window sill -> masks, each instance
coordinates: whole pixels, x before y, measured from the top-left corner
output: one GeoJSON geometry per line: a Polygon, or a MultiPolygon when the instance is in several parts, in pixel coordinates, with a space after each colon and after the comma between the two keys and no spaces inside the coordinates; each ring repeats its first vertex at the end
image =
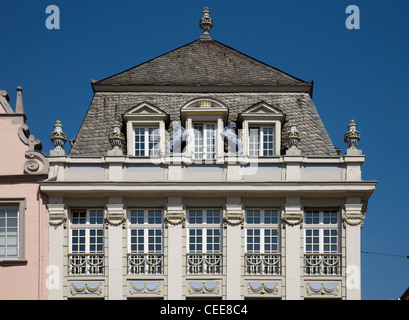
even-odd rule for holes
{"type": "Polygon", "coordinates": [[[29,260],[21,259],[0,259],[0,266],[4,267],[15,266],[27,265],[28,261],[29,260]]]}

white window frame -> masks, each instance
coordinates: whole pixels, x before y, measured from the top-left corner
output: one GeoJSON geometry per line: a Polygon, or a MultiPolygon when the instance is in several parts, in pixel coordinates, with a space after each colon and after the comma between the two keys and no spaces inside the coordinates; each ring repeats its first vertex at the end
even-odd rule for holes
{"type": "MultiPolygon", "coordinates": [[[[270,209],[248,208],[250,209],[246,209],[245,222],[245,252],[249,254],[277,254],[281,253],[281,249],[280,214],[279,210],[274,208],[270,209]],[[277,244],[277,251],[271,250],[265,250],[265,244],[266,246],[265,238],[269,235],[266,235],[266,230],[277,230],[277,244]],[[259,230],[260,232],[259,236],[260,240],[259,244],[260,246],[260,250],[254,250],[254,248],[251,250],[248,249],[248,230],[259,230]],[[278,223],[265,223],[266,211],[273,211],[277,213],[276,218],[278,223]],[[260,211],[260,223],[255,223],[249,222],[249,211],[260,211]]],[[[273,242],[268,244],[273,245],[273,242]]]]}
{"type": "MultiPolygon", "coordinates": [[[[87,209],[80,208],[76,209],[70,209],[70,221],[69,244],[69,253],[74,255],[99,254],[103,255],[105,250],[105,233],[104,228],[105,210],[100,208],[91,208],[87,209]],[[75,253],[72,246],[75,245],[73,240],[75,236],[73,234],[73,230],[78,230],[78,232],[82,230],[85,231],[84,234],[85,241],[83,245],[86,247],[84,251],[78,249],[75,253]],[[93,245],[90,240],[91,240],[91,230],[98,231],[102,231],[102,235],[95,235],[96,238],[102,237],[102,250],[94,249],[96,250],[91,250],[91,245],[93,245]],[[85,223],[80,223],[78,224],[73,222],[75,218],[73,214],[78,212],[85,212],[85,223]],[[91,223],[91,212],[94,211],[102,212],[102,217],[96,219],[101,219],[100,223],[91,223]]],[[[98,242],[94,245],[98,247],[98,242]]],[[[78,242],[78,247],[80,244],[78,242]]]]}
{"type": "MultiPolygon", "coordinates": [[[[17,209],[17,238],[16,236],[17,244],[17,255],[9,256],[3,255],[5,256],[0,256],[0,261],[3,263],[9,262],[10,263],[26,263],[25,256],[25,219],[26,199],[22,198],[13,198],[9,199],[0,199],[0,208],[5,209],[17,209]]],[[[7,241],[5,236],[3,240],[7,241]]]]}
{"type": "MultiPolygon", "coordinates": [[[[157,128],[159,131],[159,141],[157,142],[159,150],[159,154],[155,158],[159,157],[165,154],[165,143],[166,137],[165,122],[168,121],[168,116],[158,108],[148,103],[144,102],[129,110],[122,116],[126,125],[127,151],[127,155],[132,157],[145,158],[151,157],[149,152],[142,156],[135,156],[135,128],[157,128]]],[[[145,141],[145,150],[149,149],[149,141],[145,141]]]]}
{"type": "MultiPolygon", "coordinates": [[[[304,254],[337,254],[341,253],[341,240],[340,215],[339,210],[335,209],[309,209],[304,211],[304,254]],[[332,232],[330,231],[335,229],[337,233],[336,238],[336,242],[337,250],[332,252],[331,246],[332,242],[329,242],[330,250],[324,250],[326,245],[325,241],[326,235],[325,236],[326,231],[332,232]],[[318,251],[313,249],[307,251],[307,245],[312,245],[313,247],[314,243],[307,243],[308,236],[307,235],[311,229],[313,232],[315,229],[317,235],[314,237],[318,237],[318,251]],[[335,214],[336,218],[336,223],[325,223],[327,218],[325,216],[326,213],[335,214]],[[308,223],[309,219],[314,219],[309,217],[309,213],[314,213],[313,216],[316,214],[315,220],[310,220],[318,223],[308,223]]],[[[335,236],[329,235],[330,238],[335,236]]]]}
{"type": "Polygon", "coordinates": [[[251,157],[266,157],[275,156],[276,154],[275,146],[276,144],[275,138],[276,134],[275,129],[275,125],[254,125],[249,127],[249,133],[248,138],[249,136],[248,149],[249,153],[247,154],[251,157]],[[253,150],[252,146],[254,145],[253,141],[254,135],[253,129],[258,131],[257,138],[257,142],[258,150],[253,150]],[[272,137],[273,137],[271,142],[263,140],[270,135],[265,132],[266,129],[272,129],[272,137]],[[264,148],[264,143],[272,143],[272,148],[264,148]],[[270,152],[271,149],[271,154],[265,154],[265,152],[270,152]],[[255,154],[254,151],[258,151],[255,154]]]}
{"type": "Polygon", "coordinates": [[[18,207],[14,206],[0,206],[0,259],[15,259],[19,257],[19,245],[20,243],[19,238],[20,236],[19,219],[20,221],[18,207]],[[15,230],[15,236],[8,236],[9,233],[11,233],[11,229],[15,230]],[[9,254],[12,249],[17,254],[9,254]],[[4,249],[4,254],[2,253],[4,249]]]}
{"type": "Polygon", "coordinates": [[[141,126],[136,124],[133,128],[133,149],[134,151],[133,156],[138,157],[159,157],[161,154],[160,143],[161,145],[161,135],[159,126],[155,125],[147,125],[141,126]],[[144,148],[136,149],[136,130],[143,130],[143,141],[139,142],[144,144],[144,148]],[[141,151],[144,153],[136,155],[137,151],[141,151]],[[152,148],[149,147],[153,144],[152,148]]]}
{"type": "Polygon", "coordinates": [[[193,146],[192,155],[194,160],[216,160],[217,156],[218,144],[217,134],[218,130],[217,122],[194,122],[193,125],[194,142],[193,146]],[[198,147],[197,142],[198,135],[201,143],[198,147]],[[197,130],[197,126],[201,126],[202,128],[201,130],[197,130]],[[199,148],[201,148],[200,152],[195,151],[199,148]],[[208,139],[213,140],[210,144],[208,139]],[[214,128],[209,128],[212,126],[214,128]],[[207,149],[212,148],[209,150],[207,149]]]}
{"type": "MultiPolygon", "coordinates": [[[[223,249],[222,214],[222,209],[216,208],[192,208],[187,210],[187,235],[186,239],[187,253],[190,254],[222,254],[223,249]],[[208,244],[207,241],[208,236],[207,231],[210,230],[219,230],[219,244],[219,250],[208,250],[207,247],[208,244]],[[196,233],[200,229],[202,233],[201,237],[202,239],[201,246],[202,244],[202,250],[191,250],[190,247],[191,244],[190,239],[191,237],[190,230],[195,230],[196,233]],[[218,217],[219,223],[207,223],[207,213],[210,211],[219,211],[218,217]],[[191,211],[202,212],[201,216],[202,222],[200,223],[192,223],[191,218],[191,211]]],[[[213,247],[216,243],[212,243],[213,247]]],[[[194,235],[195,238],[198,235],[194,235]]],[[[197,242],[194,243],[197,244],[197,242]]]]}
{"type": "MultiPolygon", "coordinates": [[[[164,233],[163,214],[163,210],[154,208],[150,209],[135,208],[128,211],[128,254],[162,254],[164,251],[164,233]],[[143,245],[143,249],[141,252],[137,247],[136,250],[132,250],[132,237],[133,239],[132,231],[136,230],[137,232],[142,231],[144,240],[143,245]],[[157,230],[161,230],[160,241],[161,250],[156,250],[156,241],[154,241],[154,250],[149,250],[149,231],[153,230],[155,234],[157,230]],[[137,212],[142,212],[143,223],[132,223],[132,213],[136,211],[137,212]],[[151,218],[149,215],[150,212],[159,212],[160,219],[159,224],[156,220],[155,223],[150,223],[151,218]]],[[[136,246],[140,245],[136,241],[136,246]]],[[[156,219],[155,214],[153,219],[157,220],[156,219]]],[[[156,239],[156,235],[154,235],[154,239],[156,239]]],[[[135,236],[138,237],[138,235],[135,236]]]]}
{"type": "Polygon", "coordinates": [[[275,156],[280,155],[280,146],[281,144],[280,139],[281,125],[280,121],[276,120],[264,121],[259,121],[245,120],[243,123],[243,130],[244,134],[246,143],[244,143],[244,150],[245,154],[249,157],[271,157],[275,156]],[[264,155],[264,149],[263,142],[264,136],[261,128],[272,128],[273,132],[273,150],[272,154],[264,155]],[[260,133],[258,137],[258,144],[259,146],[258,151],[258,155],[251,154],[250,144],[252,135],[250,129],[258,128],[260,133]]]}

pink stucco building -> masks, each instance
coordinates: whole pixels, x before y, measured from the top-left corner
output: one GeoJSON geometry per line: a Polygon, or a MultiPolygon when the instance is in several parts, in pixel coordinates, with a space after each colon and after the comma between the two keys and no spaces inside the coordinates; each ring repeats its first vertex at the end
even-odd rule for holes
{"type": "Polygon", "coordinates": [[[7,92],[0,90],[0,300],[11,299],[28,299],[32,300],[48,298],[46,285],[48,260],[48,227],[46,219],[45,197],[39,192],[39,182],[47,177],[49,165],[47,158],[41,153],[42,145],[30,132],[26,122],[26,116],[24,111],[22,95],[22,88],[18,86],[15,112],[9,104],[10,99],[7,92]]]}

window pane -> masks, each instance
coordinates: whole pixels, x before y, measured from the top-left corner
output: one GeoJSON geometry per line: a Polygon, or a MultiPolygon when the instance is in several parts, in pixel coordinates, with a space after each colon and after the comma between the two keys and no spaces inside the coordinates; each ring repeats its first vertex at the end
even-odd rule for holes
{"type": "Polygon", "coordinates": [[[104,216],[103,210],[91,210],[89,211],[90,217],[90,224],[103,224],[103,214],[104,216]]]}
{"type": "Polygon", "coordinates": [[[220,222],[220,210],[206,210],[206,223],[209,224],[219,224],[220,222]]]}
{"type": "Polygon", "coordinates": [[[260,156],[259,155],[259,144],[260,134],[259,132],[260,128],[250,128],[249,131],[249,156],[256,157],[260,156]]]}
{"type": "Polygon", "coordinates": [[[203,219],[202,218],[203,213],[202,210],[189,210],[189,214],[188,221],[190,224],[202,224],[203,219]]]}
{"type": "Polygon", "coordinates": [[[130,215],[130,220],[131,224],[144,224],[144,211],[142,210],[131,210],[130,215]]]}
{"type": "Polygon", "coordinates": [[[86,211],[72,211],[72,223],[75,224],[85,224],[86,222],[86,211]]]}
{"type": "Polygon", "coordinates": [[[263,140],[263,156],[273,156],[274,154],[274,129],[271,127],[263,127],[261,129],[263,140]]]}

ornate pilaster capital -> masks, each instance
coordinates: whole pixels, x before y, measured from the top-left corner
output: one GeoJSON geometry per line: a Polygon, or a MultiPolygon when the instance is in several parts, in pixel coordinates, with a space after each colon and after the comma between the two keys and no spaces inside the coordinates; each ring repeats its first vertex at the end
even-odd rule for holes
{"type": "Polygon", "coordinates": [[[241,211],[226,211],[226,212],[223,218],[223,224],[225,229],[228,226],[238,226],[240,225],[243,229],[244,223],[244,213],[241,211]]]}
{"type": "Polygon", "coordinates": [[[106,211],[105,224],[107,229],[109,225],[110,226],[117,226],[122,225],[122,228],[125,228],[126,216],[125,218],[124,211],[124,205],[122,204],[107,204],[106,207],[106,211]]]}
{"type": "Polygon", "coordinates": [[[67,219],[65,209],[65,205],[63,204],[47,204],[48,215],[49,221],[49,225],[54,227],[56,229],[60,226],[62,225],[65,230],[66,226],[66,223],[67,219]]]}
{"type": "Polygon", "coordinates": [[[165,227],[168,228],[170,224],[172,226],[182,225],[183,229],[185,227],[186,217],[185,212],[183,211],[170,210],[166,210],[164,219],[165,227]]]}
{"type": "Polygon", "coordinates": [[[363,212],[363,204],[345,204],[345,209],[342,217],[344,229],[346,226],[360,226],[362,229],[365,216],[363,212]]]}
{"type": "Polygon", "coordinates": [[[284,227],[289,226],[293,226],[300,225],[300,229],[302,227],[303,217],[301,210],[301,207],[298,205],[285,205],[284,207],[284,211],[282,212],[282,216],[281,218],[284,223],[283,224],[284,227]]]}

